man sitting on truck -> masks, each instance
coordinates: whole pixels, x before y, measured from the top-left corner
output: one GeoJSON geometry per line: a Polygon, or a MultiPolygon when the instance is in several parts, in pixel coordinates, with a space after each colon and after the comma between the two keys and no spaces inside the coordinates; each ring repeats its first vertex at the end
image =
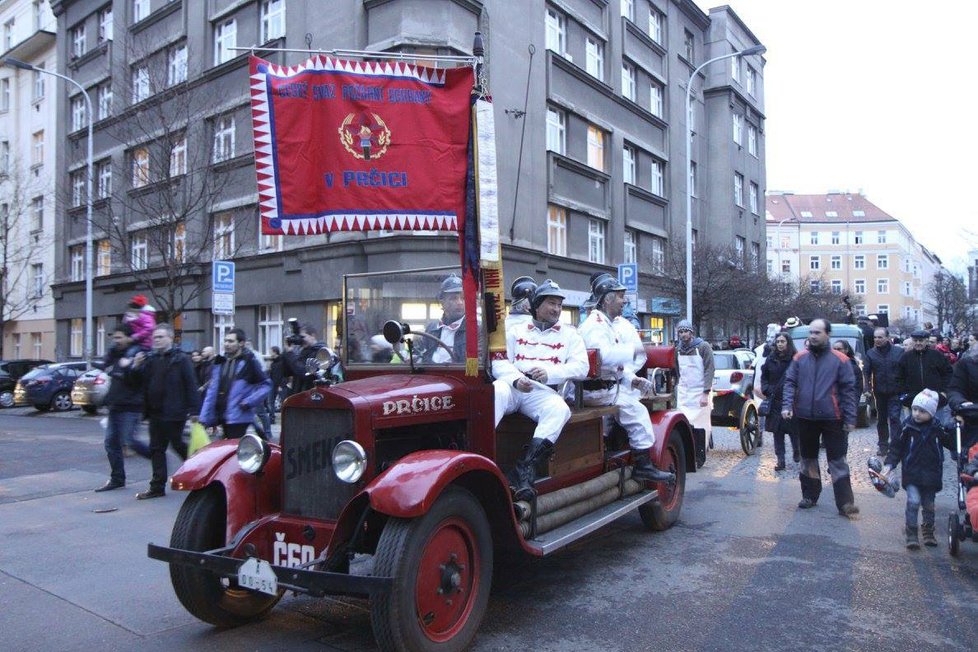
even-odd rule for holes
{"type": "Polygon", "coordinates": [[[465,309],[463,294],[462,279],[454,273],[443,280],[438,297],[443,309],[443,316],[441,322],[432,322],[425,331],[441,342],[444,347],[427,338],[421,341],[421,354],[423,363],[445,364],[455,362],[465,362],[466,336],[464,323],[465,309]]]}
{"type": "Polygon", "coordinates": [[[594,279],[591,289],[597,303],[581,327],[581,335],[587,347],[597,349],[601,356],[600,379],[582,381],[585,405],[596,406],[618,405],[619,409],[617,420],[627,433],[632,450],[633,478],[639,481],[662,482],[674,482],[674,474],[655,468],[650,457],[650,451],[655,441],[648,409],[641,402],[641,397],[652,389],[652,382],[635,374],[643,366],[646,358],[645,348],[634,326],[622,315],[625,303],[625,288],[612,274],[605,274],[594,279]]]}
{"type": "Polygon", "coordinates": [[[514,496],[516,500],[532,499],[537,464],[550,456],[563,427],[571,417],[569,407],[557,390],[565,381],[583,379],[587,374],[589,365],[583,341],[575,328],[559,322],[565,295],[557,284],[548,279],[534,290],[530,304],[532,319],[507,328],[506,336],[507,346],[506,355],[492,361],[495,396],[495,422],[497,426],[504,415],[518,411],[537,422],[531,442],[513,472],[514,496]]]}

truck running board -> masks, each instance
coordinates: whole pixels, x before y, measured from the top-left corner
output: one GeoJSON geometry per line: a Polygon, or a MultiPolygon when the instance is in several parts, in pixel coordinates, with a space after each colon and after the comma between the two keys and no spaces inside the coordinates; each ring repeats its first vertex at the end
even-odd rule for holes
{"type": "Polygon", "coordinates": [[[644,491],[615,501],[571,522],[526,541],[527,545],[544,556],[555,552],[644,504],[658,499],[658,490],[644,490],[644,491]]]}

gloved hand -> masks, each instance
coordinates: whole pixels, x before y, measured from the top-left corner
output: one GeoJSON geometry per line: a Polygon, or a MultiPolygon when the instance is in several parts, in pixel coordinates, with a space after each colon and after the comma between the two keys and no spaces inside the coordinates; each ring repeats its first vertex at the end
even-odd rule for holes
{"type": "Polygon", "coordinates": [[[643,397],[652,394],[654,389],[654,384],[649,380],[644,378],[636,377],[632,382],[632,387],[640,392],[643,397]]]}

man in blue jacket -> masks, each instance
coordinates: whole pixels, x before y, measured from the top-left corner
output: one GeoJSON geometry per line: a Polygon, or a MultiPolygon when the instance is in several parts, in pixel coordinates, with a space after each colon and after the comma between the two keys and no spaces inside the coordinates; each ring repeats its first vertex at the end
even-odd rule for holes
{"type": "Polygon", "coordinates": [[[820,318],[810,321],[807,350],[798,352],[787,370],[784,384],[782,418],[797,417],[801,454],[800,481],[803,497],[798,506],[803,510],[816,506],[822,488],[818,458],[820,437],[824,441],[836,504],[840,515],[849,517],[860,512],[855,505],[847,459],[848,432],[855,429],[857,400],[854,373],[846,355],[834,350],[829,346],[831,326],[828,320],[820,318]]]}
{"type": "Polygon", "coordinates": [[[901,407],[898,380],[900,361],[904,353],[904,348],[891,343],[888,330],[883,327],[877,327],[873,334],[874,347],[868,349],[864,361],[863,372],[865,377],[866,387],[871,387],[874,395],[878,416],[877,421],[878,443],[877,456],[887,456],[890,433],[898,434],[901,430],[901,407]]]}
{"type": "Polygon", "coordinates": [[[271,390],[272,384],[262,365],[252,351],[245,346],[246,336],[242,329],[236,328],[229,330],[224,339],[224,356],[216,358],[210,382],[207,387],[199,420],[207,427],[221,426],[225,439],[240,438],[245,434],[249,425],[254,421],[257,409],[271,390]]]}

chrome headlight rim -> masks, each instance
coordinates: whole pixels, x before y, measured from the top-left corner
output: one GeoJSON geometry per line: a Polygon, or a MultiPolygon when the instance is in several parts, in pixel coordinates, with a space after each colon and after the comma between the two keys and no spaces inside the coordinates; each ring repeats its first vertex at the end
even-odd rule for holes
{"type": "Polygon", "coordinates": [[[347,484],[354,484],[362,478],[367,469],[367,455],[362,446],[354,440],[343,440],[334,447],[331,458],[333,472],[337,479],[347,484]]]}
{"type": "Polygon", "coordinates": [[[239,467],[243,471],[250,474],[257,474],[261,472],[267,463],[270,457],[271,450],[267,442],[253,433],[249,433],[241,437],[238,444],[236,455],[239,467]]]}

